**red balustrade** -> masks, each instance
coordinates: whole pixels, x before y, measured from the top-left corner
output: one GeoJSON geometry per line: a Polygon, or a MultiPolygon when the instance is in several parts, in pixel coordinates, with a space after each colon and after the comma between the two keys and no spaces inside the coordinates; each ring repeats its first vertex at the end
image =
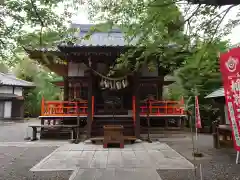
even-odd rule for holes
{"type": "Polygon", "coordinates": [[[141,102],[140,109],[140,115],[147,115],[149,111],[149,115],[152,116],[156,116],[173,115],[184,115],[184,104],[183,100],[179,101],[164,101],[152,100],[148,102],[145,102],[147,101],[141,102]],[[147,104],[148,103],[150,104],[147,104]],[[148,109],[149,107],[149,110],[148,109]]]}
{"type": "MultiPolygon", "coordinates": [[[[43,97],[42,99],[41,108],[41,115],[44,116],[79,116],[77,115],[83,116],[87,116],[88,114],[88,101],[84,100],[78,101],[45,101],[43,97]]],[[[175,115],[184,115],[184,104],[183,100],[179,101],[164,101],[152,100],[148,102],[145,101],[140,103],[140,116],[143,115],[147,115],[148,111],[150,116],[154,116],[175,115]],[[147,108],[149,107],[149,111],[147,108]]],[[[136,101],[135,96],[133,96],[132,101],[132,114],[134,123],[135,125],[136,116],[135,118],[136,112],[136,101]]],[[[93,95],[91,100],[92,102],[92,117],[94,117],[95,111],[95,100],[93,95]]]]}
{"type": "Polygon", "coordinates": [[[87,113],[88,105],[86,100],[76,101],[78,102],[70,101],[44,101],[44,97],[42,100],[41,115],[44,116],[79,116],[77,115],[83,116],[87,116],[87,113]]]}
{"type": "Polygon", "coordinates": [[[94,99],[95,101],[94,96],[92,96],[92,119],[93,121],[94,113],[95,113],[94,110],[95,110],[94,107],[94,101],[95,103],[94,99]]]}

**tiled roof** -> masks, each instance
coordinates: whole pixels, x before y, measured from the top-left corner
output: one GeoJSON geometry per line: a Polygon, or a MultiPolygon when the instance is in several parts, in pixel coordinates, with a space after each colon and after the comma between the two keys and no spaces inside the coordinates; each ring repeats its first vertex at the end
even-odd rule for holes
{"type": "Polygon", "coordinates": [[[13,86],[28,87],[34,87],[34,84],[31,82],[30,82],[16,78],[15,76],[11,74],[12,75],[8,74],[0,73],[0,85],[8,85],[13,86]]]}
{"type": "MultiPolygon", "coordinates": [[[[124,34],[121,30],[117,28],[113,28],[108,32],[95,32],[88,38],[90,39],[84,39],[84,37],[88,34],[91,29],[91,27],[98,25],[96,24],[72,24],[73,29],[74,28],[78,28],[80,30],[78,34],[77,33],[77,38],[79,38],[76,43],[71,44],[71,42],[67,43],[60,43],[59,47],[61,52],[61,48],[68,47],[127,47],[136,46],[139,39],[139,37],[131,38],[133,39],[129,42],[125,39],[124,34]]],[[[164,47],[162,48],[180,48],[178,47],[180,46],[175,43],[170,43],[164,47]]]]}
{"type": "Polygon", "coordinates": [[[222,97],[224,96],[224,88],[220,88],[215,91],[206,96],[205,98],[209,98],[222,97]]]}
{"type": "MultiPolygon", "coordinates": [[[[124,38],[124,34],[121,31],[121,30],[117,28],[113,28],[108,32],[95,32],[91,35],[89,39],[83,39],[87,34],[90,30],[91,27],[95,26],[95,24],[72,24],[72,27],[80,29],[80,31],[76,37],[81,39],[73,46],[115,46],[131,46],[136,45],[137,39],[134,39],[130,42],[126,42],[128,41],[124,38]]],[[[62,44],[63,46],[65,45],[63,44],[62,44]]]]}

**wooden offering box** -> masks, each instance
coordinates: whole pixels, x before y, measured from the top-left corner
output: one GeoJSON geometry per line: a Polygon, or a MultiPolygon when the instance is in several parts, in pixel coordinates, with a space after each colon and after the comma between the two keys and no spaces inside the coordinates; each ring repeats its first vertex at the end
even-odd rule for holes
{"type": "Polygon", "coordinates": [[[120,148],[124,148],[124,140],[123,133],[124,127],[120,125],[105,125],[104,128],[104,134],[103,147],[106,148],[108,147],[108,144],[119,144],[120,146],[120,148]]]}

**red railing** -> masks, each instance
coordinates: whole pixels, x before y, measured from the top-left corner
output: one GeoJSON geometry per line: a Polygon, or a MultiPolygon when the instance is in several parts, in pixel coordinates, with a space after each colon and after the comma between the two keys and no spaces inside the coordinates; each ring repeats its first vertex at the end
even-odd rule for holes
{"type": "Polygon", "coordinates": [[[94,109],[95,111],[94,106],[94,96],[92,96],[92,119],[93,121],[94,113],[94,109]]]}
{"type": "MultiPolygon", "coordinates": [[[[77,115],[83,116],[87,116],[88,114],[88,101],[84,100],[76,102],[74,101],[45,101],[43,97],[42,99],[41,108],[41,116],[79,116],[77,115]]],[[[183,100],[179,101],[164,101],[152,100],[148,102],[144,101],[140,103],[140,115],[147,115],[148,111],[150,116],[154,116],[175,115],[184,115],[184,104],[183,100]],[[149,107],[149,110],[147,108],[149,107]]],[[[136,116],[136,101],[135,96],[133,96],[132,101],[132,113],[134,124],[135,124],[136,119],[135,114],[136,116]]],[[[92,102],[92,117],[94,117],[95,111],[95,100],[93,95],[91,100],[92,102]]]]}
{"type": "Polygon", "coordinates": [[[184,104],[183,100],[179,101],[164,101],[152,100],[148,102],[145,101],[140,103],[140,115],[147,115],[149,110],[149,114],[149,115],[154,116],[174,115],[183,115],[184,113],[184,104]],[[149,106],[149,109],[148,108],[149,106]]]}
{"type": "Polygon", "coordinates": [[[44,116],[76,116],[80,115],[81,116],[87,116],[87,113],[88,105],[86,100],[78,101],[79,102],[67,101],[44,101],[44,97],[42,100],[41,115],[44,116]]]}

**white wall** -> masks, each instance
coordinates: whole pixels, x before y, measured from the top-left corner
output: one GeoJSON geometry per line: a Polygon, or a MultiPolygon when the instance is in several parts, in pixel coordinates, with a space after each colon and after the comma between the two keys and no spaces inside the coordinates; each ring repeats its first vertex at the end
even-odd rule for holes
{"type": "Polygon", "coordinates": [[[70,62],[68,66],[68,75],[69,77],[78,76],[82,77],[84,76],[84,72],[87,68],[86,65],[85,65],[82,63],[76,63],[70,62]]]}
{"type": "Polygon", "coordinates": [[[13,92],[13,87],[11,86],[0,86],[0,93],[5,93],[12,94],[13,92]]]}
{"type": "MultiPolygon", "coordinates": [[[[11,86],[0,86],[0,93],[4,93],[11,94],[13,93],[13,87],[11,86]]],[[[24,95],[23,94],[23,88],[21,87],[15,87],[14,90],[14,94],[20,96],[24,95]]]]}
{"type": "MultiPolygon", "coordinates": [[[[82,63],[76,63],[70,62],[68,66],[68,76],[71,77],[77,76],[82,77],[84,76],[84,71],[87,70],[87,66],[82,63]]],[[[142,76],[147,77],[156,77],[158,76],[158,72],[157,68],[155,71],[150,72],[147,66],[143,66],[141,70],[141,72],[142,76]]],[[[102,73],[106,72],[107,68],[105,64],[101,63],[97,63],[97,71],[101,73],[102,73]]]]}
{"type": "Polygon", "coordinates": [[[4,110],[4,118],[10,118],[11,117],[12,107],[12,102],[10,101],[5,101],[4,110]]]}
{"type": "Polygon", "coordinates": [[[14,90],[14,94],[20,96],[24,95],[23,94],[23,88],[21,87],[15,87],[14,90]]]}

